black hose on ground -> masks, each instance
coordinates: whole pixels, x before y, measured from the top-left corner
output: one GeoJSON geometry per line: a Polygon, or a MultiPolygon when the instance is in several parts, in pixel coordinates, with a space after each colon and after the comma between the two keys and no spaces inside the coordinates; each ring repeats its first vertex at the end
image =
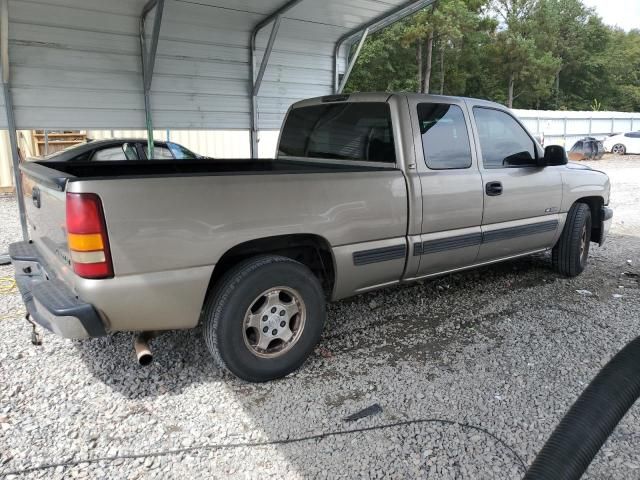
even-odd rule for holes
{"type": "Polygon", "coordinates": [[[618,424],[640,395],[640,336],[621,349],[598,374],[576,401],[556,428],[539,453],[524,478],[526,480],[576,480],[580,478],[602,446],[618,424]]]}

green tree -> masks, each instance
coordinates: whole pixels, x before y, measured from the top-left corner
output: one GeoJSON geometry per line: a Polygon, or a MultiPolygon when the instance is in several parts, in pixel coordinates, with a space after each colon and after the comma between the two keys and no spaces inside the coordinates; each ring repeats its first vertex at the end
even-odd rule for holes
{"type": "Polygon", "coordinates": [[[492,7],[501,22],[500,29],[495,36],[495,57],[494,62],[497,69],[502,72],[507,85],[507,96],[506,103],[509,108],[513,108],[514,100],[522,95],[526,95],[529,102],[534,99],[547,94],[551,88],[553,79],[552,75],[557,71],[560,62],[551,52],[542,50],[535,40],[535,25],[533,21],[533,13],[538,5],[536,0],[493,0],[492,7]],[[520,91],[516,94],[516,84],[520,91]]]}
{"type": "Polygon", "coordinates": [[[625,32],[608,26],[579,0],[439,0],[435,8],[425,10],[373,35],[367,40],[345,91],[436,91],[440,93],[485,98],[521,108],[576,109],[589,110],[595,105],[604,110],[640,111],[640,31],[625,32]]]}

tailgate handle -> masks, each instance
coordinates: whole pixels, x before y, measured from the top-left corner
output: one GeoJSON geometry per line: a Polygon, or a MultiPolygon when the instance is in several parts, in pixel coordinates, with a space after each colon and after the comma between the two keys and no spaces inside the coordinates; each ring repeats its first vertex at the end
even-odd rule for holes
{"type": "Polygon", "coordinates": [[[33,203],[36,208],[40,208],[41,206],[41,198],[40,191],[38,187],[34,187],[32,190],[32,199],[33,203]]]}

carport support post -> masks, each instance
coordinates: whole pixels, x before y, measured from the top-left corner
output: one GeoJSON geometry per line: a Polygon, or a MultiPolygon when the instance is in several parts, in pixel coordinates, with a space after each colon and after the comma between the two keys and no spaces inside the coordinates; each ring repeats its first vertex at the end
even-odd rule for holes
{"type": "Polygon", "coordinates": [[[141,57],[142,74],[144,95],[144,102],[147,136],[147,154],[148,158],[153,158],[154,154],[153,124],[152,117],[150,93],[159,36],[162,18],[164,4],[164,0],[149,0],[144,7],[140,19],[140,35],[141,57]],[[148,14],[155,7],[156,9],[149,51],[147,54],[145,34],[145,21],[148,14]]]}
{"type": "Polygon", "coordinates": [[[368,29],[370,33],[377,31],[415,13],[421,9],[433,4],[436,0],[411,0],[398,6],[390,12],[377,17],[370,21],[348,32],[339,39],[334,46],[334,81],[333,90],[337,93],[340,86],[340,82],[338,66],[340,54],[340,51],[345,43],[349,42],[353,44],[354,38],[358,38],[363,32],[368,29]]]}
{"type": "Polygon", "coordinates": [[[369,32],[369,28],[366,28],[363,33],[361,37],[356,50],[353,56],[350,60],[348,64],[347,69],[335,93],[341,94],[344,89],[354,66],[358,58],[362,48],[368,36],[369,32]]]}
{"type": "MultiPolygon", "coordinates": [[[[278,14],[274,19],[272,28],[265,52],[263,56],[258,74],[254,81],[252,81],[251,92],[252,118],[251,119],[251,158],[258,158],[258,104],[257,99],[267,65],[274,46],[278,31],[281,23],[282,15],[278,14]]],[[[252,36],[252,66],[254,62],[255,44],[257,29],[255,33],[256,36],[252,36]]],[[[252,67],[252,78],[253,76],[254,67],[252,67]]]]}
{"type": "Polygon", "coordinates": [[[14,115],[12,97],[10,86],[10,67],[8,45],[8,30],[9,26],[8,9],[8,0],[1,0],[0,7],[0,46],[2,70],[2,79],[8,134],[10,142],[15,188],[23,237],[25,241],[29,239],[22,185],[20,170],[20,160],[18,152],[17,139],[17,134],[14,115]]]}
{"type": "Polygon", "coordinates": [[[282,17],[287,11],[303,1],[304,0],[290,0],[255,26],[251,33],[249,50],[250,56],[249,62],[250,72],[249,92],[251,97],[250,108],[250,152],[252,158],[258,158],[258,103],[257,98],[265,71],[268,64],[269,60],[278,31],[282,17]],[[259,32],[267,25],[273,21],[273,25],[266,49],[257,76],[255,70],[256,39],[259,32]]]}

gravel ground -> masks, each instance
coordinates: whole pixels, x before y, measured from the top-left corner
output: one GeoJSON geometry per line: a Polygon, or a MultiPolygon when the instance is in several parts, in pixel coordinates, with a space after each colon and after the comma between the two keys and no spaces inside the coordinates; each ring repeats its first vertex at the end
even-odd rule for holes
{"type": "MultiPolygon", "coordinates": [[[[425,282],[381,291],[332,304],[322,345],[300,371],[280,381],[257,385],[222,377],[212,366],[199,330],[165,334],[154,342],[155,360],[152,366],[140,369],[133,361],[130,336],[124,335],[82,342],[64,341],[48,333],[41,348],[30,346],[27,326],[21,317],[23,307],[16,291],[0,296],[0,476],[13,478],[12,471],[29,478],[189,478],[194,476],[255,478],[266,476],[285,478],[391,477],[519,479],[524,471],[518,457],[529,464],[559,419],[598,370],[639,331],[640,291],[637,279],[624,272],[640,272],[640,156],[593,161],[594,166],[610,174],[613,184],[612,204],[616,214],[611,236],[603,248],[593,247],[589,269],[579,278],[567,280],[551,272],[548,254],[425,282]],[[383,413],[349,423],[343,418],[377,402],[383,413]],[[75,465],[27,471],[38,465],[94,459],[75,465]],[[363,428],[367,430],[295,441],[302,437],[363,428]],[[140,454],[141,458],[95,459],[140,454]],[[448,422],[411,421],[440,418],[448,422]],[[581,295],[576,290],[588,290],[592,295],[581,295]]],[[[590,467],[587,478],[640,479],[640,409],[633,407],[590,467]]],[[[19,235],[13,200],[0,198],[1,246],[19,235]]],[[[11,267],[0,267],[0,276],[12,275],[11,267]]]]}

